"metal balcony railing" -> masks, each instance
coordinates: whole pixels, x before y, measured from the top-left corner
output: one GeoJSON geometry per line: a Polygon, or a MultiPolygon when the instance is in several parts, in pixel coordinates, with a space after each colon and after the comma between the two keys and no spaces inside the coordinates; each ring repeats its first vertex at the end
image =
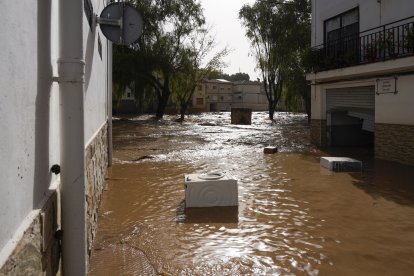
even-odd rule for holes
{"type": "Polygon", "coordinates": [[[312,67],[314,72],[324,71],[332,69],[337,69],[362,64],[381,61],[414,55],[414,16],[361,32],[359,34],[343,37],[334,41],[329,41],[322,45],[317,46],[312,49],[313,61],[312,67]]]}

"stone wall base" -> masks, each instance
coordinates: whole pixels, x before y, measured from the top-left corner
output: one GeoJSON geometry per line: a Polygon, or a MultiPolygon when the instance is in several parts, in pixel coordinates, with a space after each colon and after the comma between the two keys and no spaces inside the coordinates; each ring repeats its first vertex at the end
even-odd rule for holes
{"type": "Polygon", "coordinates": [[[98,215],[98,210],[105,184],[105,177],[108,165],[108,140],[107,123],[100,130],[93,140],[86,149],[85,159],[86,173],[86,185],[87,223],[86,221],[87,229],[87,247],[88,255],[90,256],[96,234],[98,215]]]}
{"type": "Polygon", "coordinates": [[[53,275],[60,274],[60,240],[56,232],[58,229],[58,199],[56,191],[50,191],[42,210],[34,210],[34,218],[29,226],[25,231],[22,238],[18,241],[12,253],[4,265],[0,269],[0,275],[53,275]]]}
{"type": "MultiPolygon", "coordinates": [[[[59,206],[57,191],[52,189],[45,198],[42,210],[33,210],[28,219],[30,224],[19,239],[10,256],[0,269],[0,276],[17,275],[53,275],[60,274],[60,266],[61,256],[60,239],[58,229],[59,222],[58,211],[59,206]]],[[[87,219],[86,223],[87,229],[88,253],[90,254],[96,233],[98,214],[98,209],[104,188],[105,180],[108,164],[108,148],[107,125],[106,123],[98,133],[86,149],[85,153],[86,187],[87,219]]]]}
{"type": "Polygon", "coordinates": [[[376,123],[375,126],[375,157],[381,159],[388,160],[410,165],[414,165],[414,126],[410,125],[381,124],[376,123]]]}
{"type": "Polygon", "coordinates": [[[322,147],[326,147],[327,145],[327,135],[326,120],[315,119],[311,119],[311,143],[317,146],[322,147]]]}

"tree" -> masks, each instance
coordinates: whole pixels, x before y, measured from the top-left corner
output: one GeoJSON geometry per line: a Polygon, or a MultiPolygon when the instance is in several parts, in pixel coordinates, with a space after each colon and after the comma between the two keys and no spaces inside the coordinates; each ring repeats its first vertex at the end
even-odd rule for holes
{"type": "Polygon", "coordinates": [[[307,69],[305,57],[310,48],[311,32],[311,6],[309,0],[295,0],[279,9],[285,19],[286,24],[289,28],[289,34],[286,38],[286,42],[290,45],[289,58],[285,64],[284,73],[285,71],[285,78],[286,98],[293,107],[299,103],[304,103],[309,122],[310,121],[311,115],[311,109],[310,86],[305,77],[307,69]]]}
{"type": "Polygon", "coordinates": [[[295,63],[300,63],[300,50],[304,41],[308,42],[308,29],[303,27],[303,25],[309,24],[310,5],[308,0],[278,1],[262,1],[258,0],[252,5],[244,5],[239,12],[239,17],[246,29],[246,36],[250,39],[252,47],[257,63],[257,65],[261,72],[265,91],[269,105],[269,118],[273,120],[275,108],[280,99],[285,82],[293,79],[289,74],[293,72],[297,73],[297,70],[291,70],[295,63]],[[307,35],[303,36],[305,32],[307,35]]]}
{"type": "Polygon", "coordinates": [[[213,70],[209,75],[208,77],[214,79],[224,79],[230,81],[249,81],[250,79],[250,77],[247,73],[243,73],[241,72],[230,75],[219,70],[213,70]]]}
{"type": "Polygon", "coordinates": [[[227,47],[215,53],[212,53],[215,47],[215,41],[209,34],[209,29],[200,29],[194,32],[186,49],[181,52],[182,67],[172,76],[172,97],[180,112],[180,121],[184,120],[184,116],[189,103],[196,88],[211,72],[219,70],[224,65],[223,58],[227,55],[229,51],[227,47]]]}
{"type": "Polygon", "coordinates": [[[237,73],[230,75],[228,80],[231,81],[248,81],[250,80],[250,76],[246,73],[242,73],[241,72],[237,73]]]}
{"type": "MultiPolygon", "coordinates": [[[[134,81],[138,84],[152,87],[156,93],[158,103],[156,113],[156,118],[162,118],[171,93],[171,79],[174,73],[180,69],[183,63],[182,56],[184,44],[194,30],[199,28],[205,24],[205,22],[200,3],[193,0],[132,0],[128,2],[133,5],[141,12],[144,23],[143,33],[137,41],[128,47],[115,47],[114,51],[114,64],[119,66],[114,74],[114,81],[120,87],[128,85],[134,81]],[[115,61],[118,56],[123,56],[121,60],[115,61]]],[[[140,91],[135,88],[135,92],[140,91]]]]}

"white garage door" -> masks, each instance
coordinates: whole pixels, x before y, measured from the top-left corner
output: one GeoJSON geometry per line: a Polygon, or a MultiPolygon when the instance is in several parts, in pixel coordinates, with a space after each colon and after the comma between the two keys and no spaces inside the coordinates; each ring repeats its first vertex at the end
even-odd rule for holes
{"type": "Polygon", "coordinates": [[[347,111],[347,116],[355,117],[363,120],[362,129],[367,131],[374,132],[375,112],[375,86],[366,86],[364,87],[345,88],[335,89],[328,89],[326,93],[326,99],[327,111],[328,113],[332,112],[336,110],[347,111]]]}
{"type": "Polygon", "coordinates": [[[367,86],[365,87],[342,88],[338,89],[327,89],[326,93],[326,97],[327,111],[330,111],[334,109],[352,108],[363,109],[369,109],[373,111],[375,108],[375,86],[367,86]]]}

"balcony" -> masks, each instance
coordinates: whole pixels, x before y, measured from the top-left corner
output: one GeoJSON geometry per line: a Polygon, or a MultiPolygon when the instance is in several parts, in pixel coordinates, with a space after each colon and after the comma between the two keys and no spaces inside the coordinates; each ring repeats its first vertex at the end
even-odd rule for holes
{"type": "Polygon", "coordinates": [[[328,41],[327,43],[312,48],[306,58],[309,69],[315,73],[329,70],[342,68],[359,65],[400,58],[414,55],[414,16],[367,30],[354,35],[347,36],[335,41],[328,41]]]}

